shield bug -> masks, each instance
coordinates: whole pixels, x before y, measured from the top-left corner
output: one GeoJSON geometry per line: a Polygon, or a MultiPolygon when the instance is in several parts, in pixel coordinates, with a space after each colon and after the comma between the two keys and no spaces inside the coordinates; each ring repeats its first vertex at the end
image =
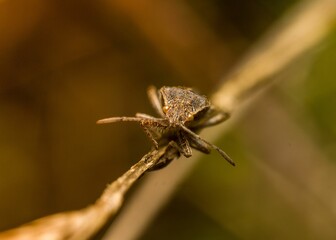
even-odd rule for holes
{"type": "Polygon", "coordinates": [[[114,117],[102,119],[97,121],[98,124],[110,123],[124,121],[132,121],[139,122],[141,126],[157,150],[161,146],[168,144],[177,149],[179,153],[189,158],[192,154],[191,147],[207,154],[213,149],[219,152],[222,157],[227,160],[230,164],[235,165],[232,159],[222,150],[213,144],[206,141],[197,134],[201,129],[221,123],[229,117],[229,114],[221,111],[212,106],[206,96],[200,95],[190,88],[182,87],[169,87],[165,86],[158,90],[154,86],[150,86],[147,91],[150,102],[157,113],[160,117],[155,117],[141,113],[136,113],[135,117],[114,117]]]}

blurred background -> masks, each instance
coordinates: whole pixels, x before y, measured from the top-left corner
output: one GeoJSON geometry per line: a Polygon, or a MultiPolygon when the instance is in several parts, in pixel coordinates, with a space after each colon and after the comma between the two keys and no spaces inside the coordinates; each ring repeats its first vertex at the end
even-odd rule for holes
{"type": "MultiPolygon", "coordinates": [[[[183,85],[193,87],[208,95],[217,88],[221,79],[272,24],[298,1],[288,0],[221,0],[196,1],[133,0],[99,1],[51,0],[0,0],[0,230],[11,228],[43,216],[62,211],[78,209],[94,202],[108,183],[117,178],[142,157],[150,148],[150,142],[137,124],[125,123],[97,126],[96,119],[112,116],[132,116],[136,112],[154,114],[146,95],[147,85],[183,85]]],[[[231,167],[215,153],[203,158],[169,203],[158,215],[140,239],[336,239],[336,209],[336,110],[336,33],[334,32],[310,54],[296,62],[280,76],[281,80],[266,94],[255,103],[229,133],[216,143],[238,163],[236,168],[231,167]]]]}

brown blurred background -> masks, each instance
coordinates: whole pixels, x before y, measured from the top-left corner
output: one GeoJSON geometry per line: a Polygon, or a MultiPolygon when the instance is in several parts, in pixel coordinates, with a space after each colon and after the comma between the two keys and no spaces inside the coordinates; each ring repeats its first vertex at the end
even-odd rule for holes
{"type": "MultiPolygon", "coordinates": [[[[137,112],[153,113],[145,92],[148,85],[184,85],[193,87],[208,95],[219,85],[219,80],[278,18],[297,1],[283,0],[242,0],[178,1],[148,0],[84,1],[0,0],[0,231],[52,213],[81,208],[91,203],[100,195],[106,184],[117,178],[150,149],[150,143],[137,124],[125,123],[97,127],[95,121],[104,117],[124,115],[130,116],[137,112]]],[[[336,236],[334,228],[336,221],[336,174],[335,170],[336,100],[336,34],[331,34],[312,55],[295,63],[282,77],[287,79],[276,86],[252,108],[235,128],[219,144],[239,163],[235,169],[231,168],[215,154],[204,158],[170,203],[155,220],[142,239],[331,239],[336,236]]]]}

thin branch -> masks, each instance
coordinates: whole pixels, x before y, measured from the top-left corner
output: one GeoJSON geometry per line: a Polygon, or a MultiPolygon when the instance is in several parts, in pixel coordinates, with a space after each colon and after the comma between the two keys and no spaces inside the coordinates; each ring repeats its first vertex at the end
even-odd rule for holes
{"type": "Polygon", "coordinates": [[[80,210],[76,211],[61,213],[42,218],[18,228],[4,232],[0,234],[0,239],[48,239],[52,240],[67,239],[76,240],[87,239],[95,233],[105,224],[107,220],[119,210],[122,205],[125,195],[131,186],[148,170],[149,170],[161,160],[171,160],[177,157],[178,155],[177,151],[168,145],[157,150],[152,150],[147,154],[137,163],[131,167],[128,171],[107,187],[99,199],[92,205],[80,210]]]}

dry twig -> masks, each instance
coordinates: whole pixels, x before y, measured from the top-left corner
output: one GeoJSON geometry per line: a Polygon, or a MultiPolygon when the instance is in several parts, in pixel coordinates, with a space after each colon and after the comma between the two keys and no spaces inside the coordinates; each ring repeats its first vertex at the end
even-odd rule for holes
{"type": "Polygon", "coordinates": [[[173,159],[178,156],[177,151],[168,145],[157,150],[152,150],[147,154],[137,163],[131,167],[128,171],[107,187],[96,203],[83,209],[76,211],[61,213],[42,218],[18,228],[4,232],[0,234],[0,239],[16,239],[46,239],[50,240],[67,239],[77,240],[82,239],[87,239],[99,230],[113,214],[117,212],[122,205],[124,197],[129,188],[148,170],[154,166],[159,161],[163,158],[173,159]]]}

